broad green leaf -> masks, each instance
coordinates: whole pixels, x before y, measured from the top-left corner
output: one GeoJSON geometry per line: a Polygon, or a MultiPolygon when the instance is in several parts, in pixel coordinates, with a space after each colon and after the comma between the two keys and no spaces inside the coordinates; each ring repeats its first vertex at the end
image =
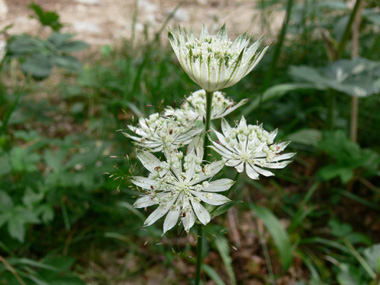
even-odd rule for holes
{"type": "Polygon", "coordinates": [[[291,244],[288,235],[281,224],[279,220],[275,217],[271,211],[266,208],[251,204],[249,206],[258,218],[260,218],[271,235],[272,239],[273,239],[279,253],[282,263],[282,268],[284,272],[289,268],[292,263],[292,258],[293,252],[291,244]]]}
{"type": "Polygon", "coordinates": [[[55,32],[48,37],[48,41],[49,41],[53,44],[58,48],[68,41],[69,39],[73,37],[73,35],[71,34],[55,32]]]}
{"type": "Polygon", "coordinates": [[[32,208],[44,198],[44,194],[42,193],[36,193],[28,187],[27,188],[22,199],[24,205],[31,209],[32,208]]]}
{"type": "Polygon", "coordinates": [[[344,237],[351,233],[352,231],[352,226],[346,223],[340,223],[339,221],[335,220],[330,220],[329,219],[328,224],[331,230],[331,234],[337,237],[344,237]]]}
{"type": "Polygon", "coordinates": [[[80,71],[82,67],[82,63],[76,58],[71,56],[65,55],[57,55],[53,57],[52,58],[52,62],[58,67],[64,68],[68,71],[72,73],[80,71]]]}
{"type": "Polygon", "coordinates": [[[21,64],[21,67],[24,72],[31,75],[32,76],[39,79],[43,79],[49,77],[52,71],[53,65],[53,64],[49,56],[41,55],[37,54],[29,57],[21,64]]]}
{"type": "Polygon", "coordinates": [[[214,240],[216,246],[225,266],[228,275],[230,280],[231,284],[236,284],[236,279],[234,271],[232,265],[232,260],[230,256],[230,253],[227,240],[225,238],[220,236],[214,240]]]}

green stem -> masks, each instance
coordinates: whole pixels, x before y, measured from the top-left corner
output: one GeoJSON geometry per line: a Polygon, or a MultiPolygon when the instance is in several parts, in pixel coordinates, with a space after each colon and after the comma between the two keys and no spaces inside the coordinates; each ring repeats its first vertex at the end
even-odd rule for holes
{"type": "Polygon", "coordinates": [[[337,50],[338,52],[338,57],[342,56],[343,50],[347,41],[348,40],[351,28],[357,13],[360,9],[359,8],[362,0],[357,0],[351,14],[348,22],[346,26],[342,37],[340,41],[339,42],[337,50]]]}
{"type": "Polygon", "coordinates": [[[335,103],[336,99],[334,90],[329,89],[327,93],[328,97],[329,95],[328,102],[328,116],[327,120],[328,124],[328,128],[329,130],[333,130],[334,128],[334,121],[335,103]]]}
{"type": "MultiPolygon", "coordinates": [[[[212,100],[213,96],[213,92],[210,92],[206,91],[206,116],[205,121],[204,144],[204,150],[203,161],[207,161],[207,159],[209,151],[208,144],[209,146],[209,140],[208,133],[210,129],[211,123],[212,100]]],[[[200,284],[201,277],[200,279],[202,263],[203,258],[202,254],[203,248],[203,238],[204,234],[203,232],[203,228],[201,224],[199,224],[198,227],[197,251],[196,276],[195,284],[198,285],[200,284]]]]}
{"type": "Polygon", "coordinates": [[[241,173],[237,172],[234,179],[235,182],[231,188],[226,192],[225,196],[226,196],[227,198],[232,190],[233,189],[236,187],[238,179],[240,175],[240,174],[241,173]]]}

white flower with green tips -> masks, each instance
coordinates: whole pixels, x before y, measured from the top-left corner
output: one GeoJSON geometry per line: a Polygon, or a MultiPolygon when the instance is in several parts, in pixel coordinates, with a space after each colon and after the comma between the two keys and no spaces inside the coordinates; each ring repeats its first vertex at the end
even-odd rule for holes
{"type": "Polygon", "coordinates": [[[249,39],[245,33],[237,38],[234,42],[229,39],[224,25],[216,35],[210,35],[204,25],[199,39],[195,38],[193,33],[188,34],[185,29],[184,34],[180,28],[178,38],[169,30],[168,36],[172,47],[182,67],[192,80],[202,88],[209,92],[218,91],[231,86],[237,83],[251,71],[260,62],[268,47],[258,51],[262,39],[255,42],[249,47],[249,39]]]}
{"type": "Polygon", "coordinates": [[[135,176],[131,178],[132,183],[145,190],[145,194],[136,201],[133,206],[137,208],[143,208],[155,205],[159,205],[148,217],[143,226],[149,226],[165,215],[163,230],[164,233],[174,227],[180,219],[184,227],[185,231],[189,231],[197,219],[205,225],[209,222],[211,218],[209,213],[201,202],[212,205],[221,205],[230,201],[226,196],[216,193],[228,190],[233,185],[234,181],[227,179],[222,179],[214,181],[209,180],[220,171],[224,165],[224,161],[218,161],[208,164],[202,164],[203,148],[203,143],[201,138],[195,138],[188,147],[186,157],[180,151],[165,152],[166,161],[161,161],[151,153],[143,151],[138,154],[138,158],[150,173],[148,177],[135,176]]]}
{"type": "Polygon", "coordinates": [[[130,134],[125,132],[123,134],[135,141],[136,145],[154,152],[162,151],[164,148],[171,149],[176,149],[188,144],[189,144],[194,137],[203,131],[203,129],[196,126],[196,121],[192,120],[191,121],[181,122],[173,118],[163,117],[156,113],[149,116],[149,118],[139,118],[139,127],[131,126],[127,126],[134,134],[130,134]]]}
{"type": "MultiPolygon", "coordinates": [[[[193,93],[183,101],[180,108],[174,109],[170,107],[166,108],[165,113],[163,113],[167,116],[174,116],[178,120],[184,123],[187,121],[203,120],[206,115],[206,91],[202,89],[193,93]]],[[[224,117],[243,105],[249,100],[246,99],[242,100],[237,104],[230,98],[226,98],[223,92],[218,91],[214,91],[212,98],[212,102],[211,119],[218,119],[224,117]]]]}
{"type": "Polygon", "coordinates": [[[296,154],[290,153],[280,154],[290,142],[273,143],[278,131],[276,130],[270,133],[263,129],[262,125],[247,125],[245,118],[243,116],[239,124],[233,129],[226,120],[222,119],[222,130],[223,134],[216,131],[215,132],[219,141],[212,141],[213,145],[211,147],[223,157],[227,166],[234,167],[240,173],[245,170],[248,176],[252,179],[259,179],[259,175],[268,176],[275,175],[265,168],[274,169],[281,169],[285,167],[292,161],[288,160],[296,154]]]}

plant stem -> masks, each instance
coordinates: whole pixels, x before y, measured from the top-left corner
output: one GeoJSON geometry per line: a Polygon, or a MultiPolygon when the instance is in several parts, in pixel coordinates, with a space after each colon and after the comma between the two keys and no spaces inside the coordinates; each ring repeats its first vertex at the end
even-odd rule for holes
{"type": "MultiPolygon", "coordinates": [[[[361,20],[361,16],[363,8],[365,4],[365,0],[361,2],[360,1],[356,1],[361,3],[359,3],[352,27],[352,48],[351,57],[354,58],[358,56],[359,54],[359,31],[361,20]]],[[[359,101],[359,99],[356,95],[352,98],[351,107],[351,116],[350,133],[350,137],[353,142],[357,142],[358,124],[359,101]]]]}
{"type": "Polygon", "coordinates": [[[340,57],[341,56],[346,43],[347,42],[351,27],[357,14],[360,10],[359,8],[362,1],[363,0],[356,0],[356,2],[351,14],[348,22],[346,26],[342,37],[338,45],[337,52],[338,50],[338,57],[340,57]]]}
{"type": "Polygon", "coordinates": [[[328,97],[328,117],[327,116],[328,128],[330,130],[334,130],[334,116],[335,106],[336,100],[335,91],[331,89],[329,89],[327,93],[328,97]]]}
{"type": "MultiPolygon", "coordinates": [[[[212,104],[213,92],[210,92],[206,91],[206,115],[205,120],[204,143],[204,150],[203,161],[207,161],[209,150],[208,146],[209,144],[208,131],[209,133],[211,122],[211,118],[212,104]]],[[[199,224],[198,227],[197,252],[196,275],[195,285],[199,285],[200,283],[200,278],[203,256],[202,257],[203,245],[203,228],[201,224],[199,224]]]]}

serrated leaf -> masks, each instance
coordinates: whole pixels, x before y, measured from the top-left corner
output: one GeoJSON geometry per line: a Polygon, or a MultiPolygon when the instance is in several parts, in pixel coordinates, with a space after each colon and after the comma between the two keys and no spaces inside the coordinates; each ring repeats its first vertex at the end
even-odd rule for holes
{"type": "Polygon", "coordinates": [[[375,271],[378,273],[380,273],[379,267],[380,259],[380,244],[376,244],[372,246],[365,249],[364,251],[364,255],[365,259],[370,267],[375,271]]]}
{"type": "Polygon", "coordinates": [[[280,222],[273,214],[269,209],[255,205],[249,203],[249,206],[257,216],[262,220],[266,228],[270,234],[275,244],[280,256],[282,263],[282,268],[284,272],[289,268],[292,263],[292,258],[293,252],[289,237],[288,235],[282,226],[280,222]]]}

